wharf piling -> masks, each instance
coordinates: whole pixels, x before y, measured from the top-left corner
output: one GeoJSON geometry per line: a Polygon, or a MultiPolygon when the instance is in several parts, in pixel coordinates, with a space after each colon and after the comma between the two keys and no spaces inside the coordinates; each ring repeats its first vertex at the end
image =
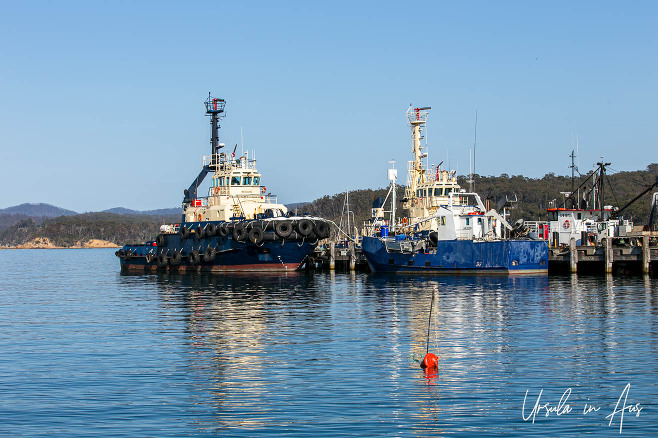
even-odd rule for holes
{"type": "Polygon", "coordinates": [[[329,269],[331,270],[335,270],[335,242],[331,241],[333,242],[330,242],[328,258],[329,260],[329,269]]]}
{"type": "Polygon", "coordinates": [[[612,239],[608,238],[605,242],[605,274],[612,273],[613,261],[612,239]]]}
{"type": "Polygon", "coordinates": [[[330,241],[317,248],[313,256],[314,262],[312,265],[318,268],[333,270],[348,270],[352,271],[359,270],[367,270],[368,266],[364,256],[359,245],[352,241],[330,241]]]}
{"type": "Polygon", "coordinates": [[[576,242],[575,238],[572,237],[570,240],[570,272],[572,273],[576,273],[577,271],[578,259],[578,254],[576,250],[576,242]]]}
{"type": "MultiPolygon", "coordinates": [[[[653,232],[642,236],[637,236],[633,239],[618,237],[609,238],[600,245],[594,246],[590,245],[578,246],[575,239],[571,239],[568,246],[556,247],[549,248],[549,274],[572,273],[602,275],[606,274],[625,275],[658,275],[658,233],[653,232]]],[[[313,263],[309,265],[321,269],[348,271],[363,270],[369,270],[367,262],[362,253],[359,245],[351,241],[329,241],[317,248],[313,256],[313,263]]]]}
{"type": "Polygon", "coordinates": [[[636,238],[620,237],[607,238],[601,245],[593,246],[589,245],[577,247],[575,239],[571,239],[568,247],[552,247],[549,251],[549,270],[554,273],[561,272],[600,274],[649,274],[658,273],[658,236],[647,234],[636,238]]]}
{"type": "Polygon", "coordinates": [[[644,234],[642,242],[642,269],[644,274],[649,274],[650,270],[650,263],[651,259],[650,248],[650,241],[649,236],[645,235],[644,234]]]}

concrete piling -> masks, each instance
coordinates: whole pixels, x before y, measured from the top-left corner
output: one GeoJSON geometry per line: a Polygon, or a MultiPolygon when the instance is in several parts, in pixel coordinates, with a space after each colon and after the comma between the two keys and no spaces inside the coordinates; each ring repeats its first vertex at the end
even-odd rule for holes
{"type": "Polygon", "coordinates": [[[649,274],[650,262],[650,240],[648,235],[644,235],[642,238],[642,270],[643,274],[649,274]]]}
{"type": "Polygon", "coordinates": [[[355,246],[354,242],[350,242],[349,245],[349,265],[350,271],[354,271],[356,266],[356,257],[355,246]]]}
{"type": "Polygon", "coordinates": [[[331,241],[333,242],[330,242],[329,255],[329,269],[331,270],[335,270],[335,242],[331,241]]]}
{"type": "Polygon", "coordinates": [[[578,258],[576,246],[576,242],[575,238],[572,237],[570,240],[570,272],[573,273],[577,273],[578,258]]]}
{"type": "Polygon", "coordinates": [[[613,263],[613,255],[612,242],[612,238],[609,237],[605,239],[605,273],[612,273],[613,263]]]}

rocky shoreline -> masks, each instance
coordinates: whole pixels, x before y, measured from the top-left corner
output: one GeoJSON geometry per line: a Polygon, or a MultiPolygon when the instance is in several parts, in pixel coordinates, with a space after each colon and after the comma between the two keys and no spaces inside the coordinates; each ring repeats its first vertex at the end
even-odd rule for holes
{"type": "Polygon", "coordinates": [[[84,241],[79,241],[71,246],[58,246],[51,242],[50,239],[43,237],[39,237],[27,242],[19,245],[11,246],[0,246],[0,249],[78,249],[101,248],[120,248],[121,246],[113,242],[97,239],[91,239],[84,241]]]}

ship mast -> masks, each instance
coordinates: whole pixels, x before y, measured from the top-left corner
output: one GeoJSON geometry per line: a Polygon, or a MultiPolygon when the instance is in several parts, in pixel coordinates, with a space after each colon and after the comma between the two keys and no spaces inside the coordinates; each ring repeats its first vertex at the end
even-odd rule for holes
{"type": "Polygon", "coordinates": [[[211,116],[211,143],[212,147],[211,160],[209,164],[205,164],[198,175],[191,184],[188,189],[184,190],[183,206],[184,210],[190,202],[197,197],[197,190],[209,172],[217,170],[217,151],[225,145],[219,143],[219,118],[225,117],[225,100],[220,98],[213,98],[209,91],[208,98],[205,102],[206,111],[206,115],[211,116]]]}
{"type": "Polygon", "coordinates": [[[413,108],[410,106],[406,113],[407,118],[410,124],[412,131],[412,151],[414,155],[414,161],[409,163],[409,179],[408,192],[406,198],[410,199],[415,196],[417,185],[426,182],[426,171],[422,165],[422,159],[428,155],[422,153],[421,139],[423,138],[422,133],[431,107],[425,107],[413,108]]]}
{"type": "Polygon", "coordinates": [[[211,117],[211,145],[213,158],[221,147],[219,141],[219,119],[225,117],[225,100],[220,98],[213,98],[209,92],[208,98],[205,102],[206,111],[206,115],[211,117]]]}

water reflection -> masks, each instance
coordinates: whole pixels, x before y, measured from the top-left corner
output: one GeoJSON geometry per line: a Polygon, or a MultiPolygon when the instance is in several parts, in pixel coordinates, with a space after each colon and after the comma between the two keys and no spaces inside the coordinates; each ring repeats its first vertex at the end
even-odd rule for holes
{"type": "MultiPolygon", "coordinates": [[[[421,436],[458,432],[487,432],[521,436],[539,431],[521,420],[520,407],[525,389],[544,388],[557,391],[571,386],[582,387],[593,393],[616,386],[632,370],[634,382],[655,389],[646,360],[658,359],[656,348],[656,283],[651,278],[623,279],[608,277],[441,277],[331,274],[294,274],[247,276],[202,274],[181,276],[155,275],[146,280],[156,287],[164,318],[181,319],[186,327],[188,372],[195,376],[195,385],[210,397],[197,402],[211,405],[214,418],[202,420],[199,427],[206,431],[270,431],[291,434],[309,430],[322,431],[324,435],[365,434],[377,427],[392,435],[401,424],[421,436]],[[413,358],[423,357],[427,347],[427,324],[432,291],[436,296],[430,340],[440,359],[440,374],[427,379],[413,358]],[[645,342],[633,344],[635,330],[647,335],[645,342]]],[[[575,416],[542,430],[550,434],[581,423],[587,419],[575,416]]]]}

